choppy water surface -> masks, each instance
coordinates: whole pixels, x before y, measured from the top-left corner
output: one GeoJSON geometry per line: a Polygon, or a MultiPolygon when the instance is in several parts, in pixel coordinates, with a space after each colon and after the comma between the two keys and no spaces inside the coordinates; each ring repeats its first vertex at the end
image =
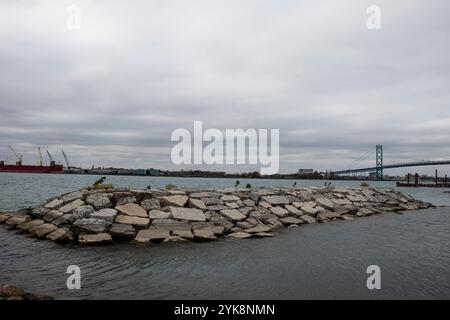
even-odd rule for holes
{"type": "MultiPolygon", "coordinates": [[[[157,245],[139,248],[127,243],[104,247],[61,246],[51,242],[28,238],[0,226],[0,283],[12,283],[30,291],[53,294],[58,298],[77,299],[83,298],[96,299],[279,299],[362,299],[409,299],[450,298],[450,208],[440,207],[433,209],[397,214],[385,214],[349,221],[339,221],[327,224],[315,224],[284,230],[272,238],[252,240],[224,240],[208,243],[157,245]],[[380,265],[382,274],[382,290],[370,292],[366,287],[366,267],[373,264],[380,265]],[[73,264],[80,266],[82,271],[82,290],[71,291],[66,288],[66,267],[73,264]]],[[[20,208],[65,191],[74,190],[92,183],[98,176],[0,174],[0,211],[20,208]]],[[[110,177],[110,181],[116,185],[142,187],[149,185],[160,187],[170,183],[180,186],[217,187],[233,186],[235,179],[168,178],[150,177],[110,177]]],[[[450,195],[441,189],[404,189],[410,194],[435,204],[450,205],[450,195]]],[[[291,186],[294,181],[278,180],[241,180],[242,184],[250,183],[255,186],[291,186]]],[[[323,181],[297,181],[297,185],[323,185],[323,181]]],[[[334,182],[335,185],[358,185],[358,182],[334,182]]],[[[393,186],[393,183],[371,183],[372,186],[393,186]]]]}

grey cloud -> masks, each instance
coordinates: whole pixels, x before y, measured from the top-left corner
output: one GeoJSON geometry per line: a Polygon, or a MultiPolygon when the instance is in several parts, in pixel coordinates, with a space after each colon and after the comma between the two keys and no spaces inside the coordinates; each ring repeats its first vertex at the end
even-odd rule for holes
{"type": "MultiPolygon", "coordinates": [[[[370,31],[365,28],[366,10],[371,1],[249,1],[139,1],[128,4],[122,1],[77,1],[82,11],[82,28],[76,32],[65,29],[66,8],[72,1],[36,1],[9,1],[0,3],[0,141],[2,158],[8,153],[4,145],[13,144],[24,153],[28,161],[35,161],[35,147],[40,146],[68,150],[74,163],[143,167],[176,168],[170,162],[170,133],[177,128],[192,129],[194,120],[202,120],[205,127],[224,128],[280,128],[281,171],[289,172],[301,167],[313,167],[319,170],[340,169],[374,149],[375,144],[385,145],[387,162],[423,159],[449,158],[450,77],[448,1],[377,1],[382,10],[382,31],[370,31]]],[[[371,165],[375,161],[371,157],[360,163],[371,165]]],[[[231,167],[229,171],[247,170],[251,168],[231,167]]]]}

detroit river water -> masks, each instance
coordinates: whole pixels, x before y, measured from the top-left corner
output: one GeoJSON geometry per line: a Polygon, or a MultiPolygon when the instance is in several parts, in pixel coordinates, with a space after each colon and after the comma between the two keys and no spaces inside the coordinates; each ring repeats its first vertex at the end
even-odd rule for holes
{"type": "MultiPolygon", "coordinates": [[[[285,229],[272,238],[249,240],[223,240],[207,243],[160,245],[136,247],[127,242],[105,247],[84,247],[73,245],[60,245],[19,235],[0,225],[0,283],[11,283],[31,292],[46,293],[61,299],[433,299],[450,299],[450,206],[397,214],[384,214],[348,221],[309,225],[298,228],[285,229]],[[67,290],[66,285],[66,268],[70,265],[79,265],[82,273],[81,290],[67,290]],[[366,267],[375,264],[381,267],[381,290],[368,290],[366,286],[366,267]]],[[[19,209],[56,195],[92,184],[99,177],[78,175],[50,175],[0,174],[0,211],[19,209]]],[[[162,187],[170,183],[183,187],[234,187],[234,179],[138,177],[115,177],[108,177],[108,181],[118,186],[146,187],[162,187]]],[[[445,189],[408,188],[402,190],[420,199],[439,205],[450,205],[450,193],[444,193],[445,189]]],[[[240,179],[242,185],[250,182],[254,186],[288,186],[293,184],[293,180],[262,180],[240,179]]],[[[323,186],[323,181],[297,180],[297,186],[323,186]]],[[[345,186],[360,185],[357,181],[333,181],[334,185],[345,186]]],[[[373,187],[394,187],[393,182],[370,182],[373,187]]]]}

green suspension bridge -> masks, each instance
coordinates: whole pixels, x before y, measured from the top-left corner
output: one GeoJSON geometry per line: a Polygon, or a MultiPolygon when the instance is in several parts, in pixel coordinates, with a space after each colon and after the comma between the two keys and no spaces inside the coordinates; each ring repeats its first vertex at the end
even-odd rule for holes
{"type": "Polygon", "coordinates": [[[427,166],[450,165],[450,160],[430,161],[422,161],[402,163],[392,164],[388,165],[384,165],[383,160],[383,145],[376,145],[376,165],[373,167],[369,167],[354,169],[350,169],[338,171],[332,171],[331,174],[335,176],[338,175],[347,175],[363,173],[376,173],[376,180],[383,180],[384,171],[385,169],[402,168],[408,167],[427,166]]]}

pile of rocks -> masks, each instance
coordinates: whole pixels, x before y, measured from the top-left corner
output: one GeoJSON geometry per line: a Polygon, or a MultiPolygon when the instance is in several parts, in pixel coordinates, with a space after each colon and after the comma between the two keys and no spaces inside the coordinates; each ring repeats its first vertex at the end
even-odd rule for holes
{"type": "Polygon", "coordinates": [[[0,300],[53,300],[53,297],[52,297],[45,295],[27,293],[21,289],[14,286],[8,285],[1,285],[0,288],[0,300]]]}
{"type": "Polygon", "coordinates": [[[68,242],[77,241],[82,244],[92,244],[109,243],[116,239],[127,239],[139,243],[213,240],[224,236],[238,238],[270,237],[276,229],[306,224],[327,222],[339,219],[351,220],[355,218],[376,214],[430,208],[431,204],[416,200],[410,196],[391,189],[353,188],[270,188],[248,189],[234,188],[222,189],[144,190],[122,189],[84,189],[53,198],[43,203],[19,211],[0,214],[0,223],[4,223],[10,228],[40,238],[45,238],[58,242],[68,242]]]}

